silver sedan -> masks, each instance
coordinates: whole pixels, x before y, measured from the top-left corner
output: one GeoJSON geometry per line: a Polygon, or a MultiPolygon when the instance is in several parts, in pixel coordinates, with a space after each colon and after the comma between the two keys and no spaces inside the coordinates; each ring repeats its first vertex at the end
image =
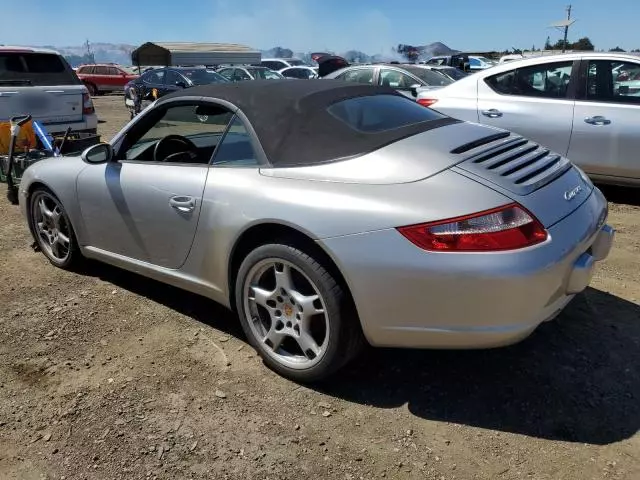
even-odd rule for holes
{"type": "Polygon", "coordinates": [[[390,88],[321,80],[298,82],[275,80],[195,87],[160,98],[127,125],[111,142],[94,146],[76,157],[47,159],[28,167],[20,184],[20,206],[38,246],[54,266],[69,268],[89,257],[204,295],[236,311],[249,341],[271,369],[298,381],[313,381],[329,375],[355,356],[366,342],[374,346],[422,348],[486,348],[512,344],[528,336],[541,323],[556,316],[574,296],[588,286],[594,265],[608,255],[615,233],[606,223],[608,203],[583,173],[560,155],[508,131],[461,122],[423,107],[390,88]]]}
{"type": "Polygon", "coordinates": [[[640,187],[640,164],[638,160],[640,149],[640,81],[633,81],[636,76],[640,79],[640,55],[617,53],[580,52],[516,60],[476,73],[453,84],[437,90],[419,92],[417,98],[418,103],[456,118],[506,129],[523,135],[567,157],[581,167],[594,180],[605,183],[640,187]]]}

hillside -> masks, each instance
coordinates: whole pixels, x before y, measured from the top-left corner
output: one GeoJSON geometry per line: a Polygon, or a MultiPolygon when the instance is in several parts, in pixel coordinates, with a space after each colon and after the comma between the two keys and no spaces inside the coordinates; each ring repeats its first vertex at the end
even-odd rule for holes
{"type": "MultiPolygon", "coordinates": [[[[345,52],[330,52],[343,56],[350,62],[363,63],[378,61],[405,60],[407,58],[416,58],[422,60],[439,55],[447,55],[457,52],[441,42],[435,42],[428,45],[416,46],[401,44],[391,50],[395,53],[387,54],[369,54],[356,50],[349,50],[345,52]]],[[[137,47],[129,44],[92,43],[91,48],[95,61],[99,63],[106,63],[111,62],[126,65],[131,65],[131,52],[137,47]]],[[[83,63],[91,63],[91,57],[87,52],[86,44],[79,46],[64,46],[60,47],[50,46],[44,46],[58,51],[65,56],[73,67],[83,63]]],[[[263,57],[289,57],[293,56],[309,62],[311,61],[310,52],[296,52],[286,47],[275,47],[268,50],[261,50],[263,57]]]]}

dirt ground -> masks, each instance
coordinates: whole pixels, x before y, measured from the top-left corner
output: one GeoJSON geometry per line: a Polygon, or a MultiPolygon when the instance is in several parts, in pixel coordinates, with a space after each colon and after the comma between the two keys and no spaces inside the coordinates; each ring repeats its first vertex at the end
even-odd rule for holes
{"type": "MultiPolygon", "coordinates": [[[[597,269],[591,288],[575,299],[556,321],[543,325],[532,337],[513,347],[489,351],[455,352],[371,350],[326,385],[303,388],[268,371],[246,343],[235,318],[213,302],[114,268],[92,264],[80,275],[56,269],[29,247],[31,239],[17,208],[0,199],[0,479],[265,479],[322,478],[351,479],[388,478],[417,479],[640,479],[640,207],[640,195],[632,191],[605,189],[611,203],[610,221],[619,231],[611,257],[597,269]]],[[[128,120],[121,97],[100,97],[95,101],[101,121],[100,131],[107,140],[128,120]]]]}

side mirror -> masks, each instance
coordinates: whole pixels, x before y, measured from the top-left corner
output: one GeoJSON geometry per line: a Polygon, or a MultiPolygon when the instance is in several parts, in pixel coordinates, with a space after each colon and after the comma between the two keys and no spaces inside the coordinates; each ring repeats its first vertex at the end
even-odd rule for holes
{"type": "Polygon", "coordinates": [[[91,164],[100,164],[108,162],[112,160],[113,156],[113,149],[110,143],[98,143],[100,144],[93,145],[84,150],[81,155],[82,160],[86,163],[91,164]]]}
{"type": "Polygon", "coordinates": [[[411,94],[415,97],[417,97],[418,93],[417,94],[417,89],[421,87],[423,85],[418,84],[414,84],[409,87],[411,94]]]}
{"type": "Polygon", "coordinates": [[[187,88],[187,85],[182,81],[177,81],[176,80],[175,85],[181,88],[187,88]]]}

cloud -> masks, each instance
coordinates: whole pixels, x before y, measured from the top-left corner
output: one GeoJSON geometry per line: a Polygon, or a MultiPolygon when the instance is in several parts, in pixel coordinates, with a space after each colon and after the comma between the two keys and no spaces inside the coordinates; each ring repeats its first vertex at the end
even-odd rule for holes
{"type": "Polygon", "coordinates": [[[390,53],[393,45],[391,22],[381,11],[366,8],[366,4],[352,8],[362,9],[349,15],[334,15],[330,8],[321,9],[322,3],[315,4],[315,10],[305,0],[215,0],[213,6],[210,35],[213,41],[239,43],[248,45],[255,48],[266,49],[278,46],[290,48],[295,51],[320,51],[329,50],[341,52],[351,49],[357,49],[370,53],[390,53]]]}

